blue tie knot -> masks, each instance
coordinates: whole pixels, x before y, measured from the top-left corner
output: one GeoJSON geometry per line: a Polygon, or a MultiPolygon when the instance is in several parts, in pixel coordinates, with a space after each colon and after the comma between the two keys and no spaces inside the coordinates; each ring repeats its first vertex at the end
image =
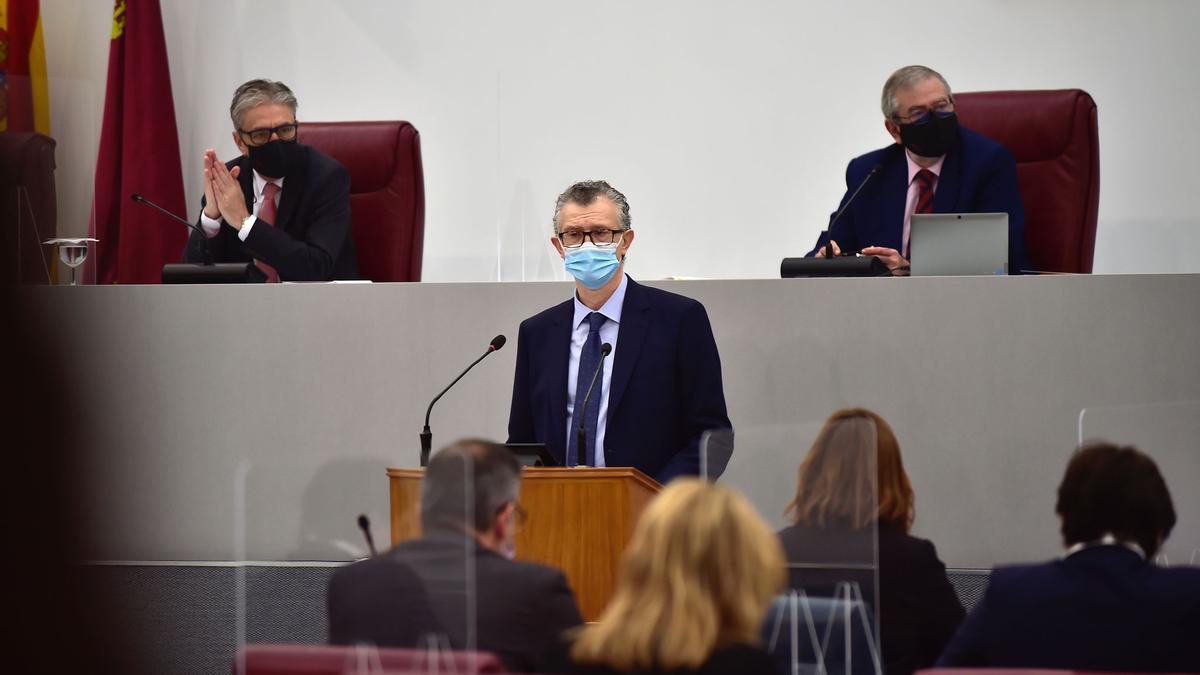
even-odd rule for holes
{"type": "Polygon", "coordinates": [[[600,328],[607,320],[606,316],[598,312],[592,312],[586,317],[590,328],[589,333],[598,333],[600,328]]]}

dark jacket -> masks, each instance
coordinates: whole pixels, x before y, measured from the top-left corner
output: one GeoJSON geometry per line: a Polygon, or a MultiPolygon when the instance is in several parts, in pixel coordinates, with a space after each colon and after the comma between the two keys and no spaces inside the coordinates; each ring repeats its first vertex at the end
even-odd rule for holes
{"type": "Polygon", "coordinates": [[[566,630],[583,624],[573,593],[561,571],[542,565],[511,560],[479,546],[466,536],[454,532],[436,531],[420,539],[405,542],[376,557],[342,568],[332,577],[328,591],[330,641],[338,645],[368,640],[382,646],[412,647],[416,644],[384,644],[376,636],[411,635],[410,622],[430,620],[424,613],[412,618],[404,605],[387,599],[408,592],[427,595],[435,617],[429,629],[417,631],[421,634],[441,632],[455,650],[470,647],[469,616],[473,614],[475,649],[495,653],[512,673],[536,671],[566,630]],[[416,571],[400,580],[394,572],[398,563],[416,571]],[[469,575],[468,560],[473,561],[474,580],[469,575]]]}
{"type": "Polygon", "coordinates": [[[1200,569],[1193,567],[1161,568],[1143,560],[1139,554],[1121,546],[1096,546],[1055,561],[1036,565],[998,567],[992,572],[985,595],[945,651],[937,665],[948,667],[985,667],[1138,672],[1200,672],[1200,569]]]}
{"type": "MultiPolygon", "coordinates": [[[[277,271],[281,281],[321,281],[358,279],[357,259],[351,229],[349,189],[350,179],[344,167],[335,160],[308,146],[301,145],[297,166],[284,179],[277,214],[277,223],[255,222],[245,243],[239,239],[237,230],[223,222],[217,236],[206,240],[215,263],[248,262],[256,258],[273,266],[277,271]]],[[[253,212],[253,171],[248,157],[242,156],[226,163],[229,168],[241,166],[238,181],[245,197],[248,212],[253,212]]],[[[185,262],[205,262],[204,242],[206,238],[202,232],[192,231],[184,253],[185,262]]],[[[253,273],[262,274],[255,267],[253,273]]]]}
{"type": "MultiPolygon", "coordinates": [[[[689,670],[667,670],[658,668],[635,671],[632,675],[655,675],[659,674],[686,675],[774,675],[778,672],[771,657],[761,648],[742,644],[735,644],[716,649],[700,668],[689,670]]],[[[561,673],[565,675],[616,675],[621,672],[606,666],[572,663],[569,658],[569,644],[562,644],[548,663],[548,672],[561,673]]]]}
{"type": "MultiPolygon", "coordinates": [[[[704,431],[731,428],[724,397],[719,354],[705,308],[696,300],[635,283],[631,278],[627,285],[612,372],[604,444],[606,466],[631,466],[664,484],[677,475],[696,475],[700,472],[699,442],[704,431]]],[[[566,456],[568,376],[574,300],[568,300],[521,322],[508,432],[509,443],[544,443],[561,464],[566,456]]]]}
{"type": "MultiPolygon", "coordinates": [[[[960,127],[960,142],[947,153],[933,198],[933,213],[972,213],[1005,212],[1009,214],[1009,270],[1013,275],[1030,268],[1024,230],[1024,213],[1016,175],[1015,161],[1011,153],[1000,144],[982,135],[960,127]]],[[[846,170],[847,190],[838,207],[839,212],[874,166],[880,163],[881,171],[871,179],[832,229],[830,235],[843,251],[856,251],[868,246],[880,246],[901,250],[908,185],[908,169],[903,146],[894,144],[852,159],[846,170]]],[[[822,233],[810,256],[825,245],[827,237],[822,233]]]]}
{"type": "MultiPolygon", "coordinates": [[[[947,577],[945,568],[932,543],[888,528],[882,528],[878,535],[879,622],[883,661],[887,675],[905,675],[933,665],[963,619],[965,612],[947,577]]],[[[857,532],[791,526],[778,533],[789,563],[852,564],[869,564],[874,556],[870,539],[857,532]]],[[[842,579],[858,581],[868,604],[873,605],[874,572],[853,570],[842,573],[789,570],[789,586],[812,594],[825,595],[832,592],[832,583],[842,579]]]]}

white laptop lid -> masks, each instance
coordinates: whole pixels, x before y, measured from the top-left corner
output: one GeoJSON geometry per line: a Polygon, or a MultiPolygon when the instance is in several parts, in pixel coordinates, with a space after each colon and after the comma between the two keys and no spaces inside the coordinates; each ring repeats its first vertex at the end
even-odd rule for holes
{"type": "Polygon", "coordinates": [[[1008,213],[975,213],[971,214],[912,214],[910,230],[911,274],[915,276],[949,276],[1002,275],[1007,273],[1008,253],[1008,213]]]}

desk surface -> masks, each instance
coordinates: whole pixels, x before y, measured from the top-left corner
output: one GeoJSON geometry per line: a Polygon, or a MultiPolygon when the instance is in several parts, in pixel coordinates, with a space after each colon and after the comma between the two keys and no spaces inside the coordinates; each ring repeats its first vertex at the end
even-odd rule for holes
{"type": "MultiPolygon", "coordinates": [[[[1173,448],[1171,441],[1199,424],[1200,398],[1200,275],[1112,276],[759,280],[652,282],[657,286],[697,298],[707,306],[719,347],[737,446],[723,481],[744,491],[775,526],[793,493],[796,468],[825,417],[840,406],[862,405],[879,411],[895,428],[916,493],[916,534],[933,539],[948,566],[973,567],[1054,556],[1060,550],[1054,506],[1056,484],[1080,433],[1082,408],[1108,407],[1083,419],[1084,433],[1142,435],[1147,417],[1168,419],[1166,436],[1114,440],[1145,443],[1167,473],[1180,517],[1167,555],[1185,560],[1200,543],[1200,498],[1193,486],[1200,475],[1200,453],[1173,448]]],[[[130,560],[275,560],[350,559],[365,549],[354,524],[358,513],[370,514],[378,541],[387,541],[387,467],[417,466],[422,415],[429,400],[500,332],[514,340],[520,319],[571,296],[564,283],[498,284],[426,284],[31,288],[27,291],[62,325],[71,352],[81,355],[73,379],[85,405],[92,510],[103,535],[91,557],[130,560]]],[[[511,345],[481,364],[437,405],[432,420],[435,448],[460,436],[505,437],[515,350],[511,345]]]]}

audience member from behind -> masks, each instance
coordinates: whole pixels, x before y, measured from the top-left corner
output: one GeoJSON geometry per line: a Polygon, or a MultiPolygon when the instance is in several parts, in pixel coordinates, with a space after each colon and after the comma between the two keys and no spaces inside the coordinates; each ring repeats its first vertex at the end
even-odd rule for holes
{"type": "Polygon", "coordinates": [[[339,570],[331,580],[328,592],[330,641],[340,645],[367,641],[384,646],[412,647],[415,643],[386,643],[379,637],[394,635],[405,625],[424,635],[444,630],[450,646],[458,650],[472,648],[495,653],[512,673],[537,671],[544,656],[556,646],[564,632],[583,623],[575,599],[561,571],[537,564],[513,561],[515,535],[525,515],[518,503],[521,468],[515,457],[505,447],[483,440],[463,440],[441,450],[429,462],[422,485],[421,504],[422,537],[402,543],[383,554],[339,570]],[[416,596],[427,595],[436,616],[429,629],[414,622],[401,598],[409,592],[416,596]],[[407,568],[416,572],[411,579],[404,575],[407,568]],[[476,644],[468,644],[473,633],[476,644]]]}
{"type": "Polygon", "coordinates": [[[1058,490],[1057,507],[1066,553],[1061,559],[1041,564],[995,568],[985,595],[939,660],[940,667],[992,667],[1145,672],[1200,672],[1200,569],[1192,567],[1160,568],[1151,562],[1177,521],[1171,496],[1155,462],[1135,448],[1098,443],[1080,449],[1070,461],[1058,490]]]}
{"type": "Polygon", "coordinates": [[[826,422],[800,466],[796,494],[788,508],[794,524],[778,533],[789,563],[818,564],[827,569],[795,568],[789,575],[789,584],[810,594],[830,595],[838,581],[857,581],[870,605],[875,579],[871,573],[853,569],[857,565],[877,563],[880,639],[885,670],[890,675],[906,674],[932,665],[963,619],[965,613],[932,543],[909,535],[914,518],[914,493],[903,465],[897,439],[889,424],[875,413],[864,409],[844,409],[833,414],[826,422]]]}
{"type": "Polygon", "coordinates": [[[674,480],[642,513],[625,554],[615,594],[596,624],[588,625],[564,651],[552,672],[583,673],[775,673],[773,661],[757,644],[760,627],[770,601],[783,584],[783,561],[780,548],[770,530],[744,498],[727,488],[696,479],[682,478],[674,480]]]}

